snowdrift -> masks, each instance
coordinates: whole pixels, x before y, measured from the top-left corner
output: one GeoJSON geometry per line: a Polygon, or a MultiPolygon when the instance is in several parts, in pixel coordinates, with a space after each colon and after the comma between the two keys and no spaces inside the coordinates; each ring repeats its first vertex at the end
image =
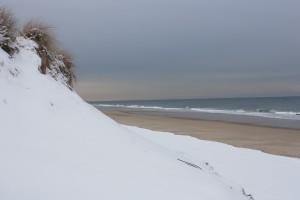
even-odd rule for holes
{"type": "MultiPolygon", "coordinates": [[[[284,173],[279,176],[285,184],[290,182],[284,178],[292,178],[291,183],[299,185],[300,163],[298,159],[283,158],[249,150],[247,154],[253,166],[242,166],[244,159],[240,149],[220,144],[205,142],[193,138],[164,133],[157,133],[147,130],[120,125],[109,118],[84,101],[64,84],[64,77],[54,79],[51,75],[42,75],[38,69],[42,61],[36,52],[36,42],[18,36],[17,41],[19,52],[11,57],[0,48],[0,196],[0,200],[27,199],[71,200],[114,199],[146,200],[187,199],[224,200],[277,199],[293,199],[283,198],[281,194],[289,193],[284,197],[292,197],[297,191],[292,184],[280,191],[272,191],[275,195],[269,194],[271,186],[261,183],[257,183],[266,188],[254,187],[255,180],[248,181],[248,177],[255,177],[255,174],[247,174],[247,170],[256,165],[255,155],[266,156],[270,161],[262,162],[269,167],[274,164],[285,163],[282,170],[289,170],[294,176],[284,173]],[[227,164],[227,158],[231,162],[233,158],[235,163],[227,164]],[[234,169],[238,173],[236,177],[234,169]]],[[[266,183],[273,183],[273,188],[279,186],[274,183],[274,176],[266,183]]],[[[256,174],[263,174],[258,166],[256,174]]]]}

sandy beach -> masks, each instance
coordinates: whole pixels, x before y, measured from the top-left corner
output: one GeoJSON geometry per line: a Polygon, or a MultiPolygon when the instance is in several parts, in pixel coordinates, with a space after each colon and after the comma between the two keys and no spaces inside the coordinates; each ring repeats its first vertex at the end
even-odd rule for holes
{"type": "Polygon", "coordinates": [[[117,111],[109,111],[105,110],[104,113],[119,123],[159,131],[170,132],[182,135],[189,135],[200,139],[220,142],[239,147],[254,149],[262,151],[267,153],[284,156],[300,158],[300,130],[295,129],[279,128],[259,126],[235,123],[222,122],[218,121],[209,121],[194,119],[178,118],[174,117],[156,116],[117,111]]]}

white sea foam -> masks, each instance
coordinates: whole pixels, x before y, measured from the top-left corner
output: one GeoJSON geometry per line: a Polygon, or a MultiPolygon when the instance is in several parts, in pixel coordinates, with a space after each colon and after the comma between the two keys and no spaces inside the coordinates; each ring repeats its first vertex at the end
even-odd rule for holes
{"type": "Polygon", "coordinates": [[[109,104],[95,104],[95,106],[103,107],[118,108],[135,110],[154,111],[164,111],[185,112],[190,112],[197,113],[195,112],[208,113],[224,114],[239,115],[253,116],[271,118],[285,119],[296,120],[300,120],[300,113],[295,112],[285,111],[267,110],[259,109],[256,111],[247,111],[242,109],[234,110],[228,110],[209,108],[188,108],[190,107],[182,108],[172,108],[155,106],[151,106],[129,105],[125,105],[119,104],[115,105],[109,104]]]}

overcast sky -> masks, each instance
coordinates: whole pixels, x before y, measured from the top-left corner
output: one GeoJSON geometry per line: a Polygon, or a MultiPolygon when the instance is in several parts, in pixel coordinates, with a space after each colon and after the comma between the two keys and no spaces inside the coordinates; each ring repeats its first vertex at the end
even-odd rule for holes
{"type": "Polygon", "coordinates": [[[161,99],[176,98],[240,97],[251,96],[277,96],[300,95],[300,1],[296,0],[150,0],[87,0],[83,1],[63,0],[40,1],[34,0],[10,0],[3,3],[12,9],[20,20],[20,24],[29,19],[38,18],[53,26],[60,42],[74,54],[78,66],[76,70],[78,75],[77,92],[87,100],[161,99]]]}

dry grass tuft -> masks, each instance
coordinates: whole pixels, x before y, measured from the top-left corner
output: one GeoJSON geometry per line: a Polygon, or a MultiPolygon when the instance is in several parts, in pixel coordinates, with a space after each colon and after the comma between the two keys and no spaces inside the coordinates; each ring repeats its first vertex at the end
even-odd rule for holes
{"type": "Polygon", "coordinates": [[[38,44],[39,47],[38,47],[37,51],[42,60],[40,68],[41,73],[46,74],[47,68],[49,69],[50,68],[51,60],[51,55],[50,51],[56,50],[55,49],[55,37],[52,31],[51,32],[51,27],[39,21],[35,20],[30,20],[30,21],[26,23],[22,30],[22,35],[34,41],[38,44]]]}
{"type": "Polygon", "coordinates": [[[11,55],[12,54],[16,51],[17,51],[16,47],[13,46],[13,42],[15,41],[17,33],[17,21],[11,11],[5,7],[1,6],[0,9],[0,47],[5,51],[11,55]]]}
{"type": "Polygon", "coordinates": [[[64,65],[61,70],[62,72],[68,80],[68,85],[72,88],[76,80],[76,77],[74,71],[75,66],[74,59],[72,55],[69,51],[65,50],[61,50],[57,52],[57,55],[58,59],[62,61],[64,65]]]}
{"type": "Polygon", "coordinates": [[[55,49],[55,46],[56,42],[54,33],[52,31],[52,27],[49,26],[44,23],[41,22],[36,20],[30,20],[30,21],[26,23],[21,32],[23,36],[25,36],[30,39],[35,41],[40,47],[41,49],[45,49],[49,51],[55,49]]]}

